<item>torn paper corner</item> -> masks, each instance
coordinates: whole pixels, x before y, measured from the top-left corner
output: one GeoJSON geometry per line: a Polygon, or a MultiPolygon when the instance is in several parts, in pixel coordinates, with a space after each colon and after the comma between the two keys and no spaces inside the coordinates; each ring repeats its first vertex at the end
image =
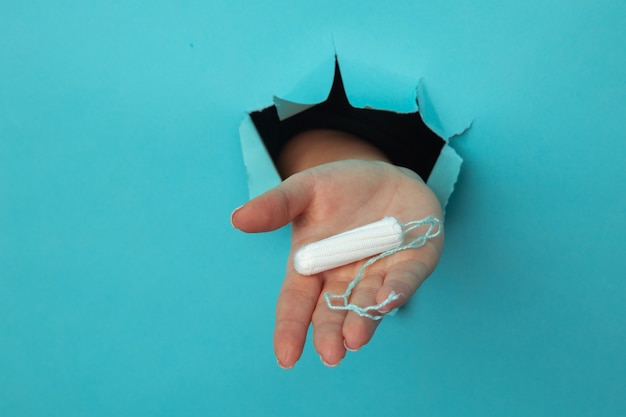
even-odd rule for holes
{"type": "Polygon", "coordinates": [[[455,188],[456,183],[460,174],[461,166],[463,161],[459,154],[450,145],[450,140],[465,133],[472,125],[471,121],[463,123],[455,128],[444,127],[439,118],[426,91],[424,80],[420,79],[416,91],[416,100],[421,118],[427,126],[446,141],[435,164],[427,181],[427,185],[431,188],[436,195],[441,205],[444,210],[455,188]]]}
{"type": "Polygon", "coordinates": [[[426,183],[435,194],[441,205],[444,210],[453,192],[460,173],[461,166],[463,161],[460,156],[450,145],[446,144],[442,149],[433,169],[426,183]]]}
{"type": "Polygon", "coordinates": [[[423,121],[430,129],[447,142],[448,142],[453,138],[461,135],[467,131],[472,125],[472,120],[467,121],[457,122],[456,126],[445,126],[442,124],[429,96],[425,84],[424,79],[420,79],[416,91],[416,100],[419,113],[423,121]]]}
{"type": "Polygon", "coordinates": [[[278,116],[281,121],[300,113],[320,103],[304,104],[298,103],[287,100],[274,96],[273,100],[278,116]]]}
{"type": "Polygon", "coordinates": [[[241,123],[239,129],[240,138],[244,163],[247,173],[249,197],[251,199],[278,185],[281,181],[280,177],[266,149],[262,140],[257,131],[251,118],[248,114],[241,123]]]}

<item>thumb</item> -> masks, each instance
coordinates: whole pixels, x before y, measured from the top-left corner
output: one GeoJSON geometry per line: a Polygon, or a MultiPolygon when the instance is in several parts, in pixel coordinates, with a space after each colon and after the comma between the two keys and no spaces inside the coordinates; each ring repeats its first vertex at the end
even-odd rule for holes
{"type": "Polygon", "coordinates": [[[286,225],[307,208],[313,196],[313,185],[312,176],[305,172],[301,172],[293,175],[274,188],[248,202],[239,208],[235,209],[231,215],[231,222],[234,227],[245,232],[253,233],[270,231],[275,230],[286,225]]]}

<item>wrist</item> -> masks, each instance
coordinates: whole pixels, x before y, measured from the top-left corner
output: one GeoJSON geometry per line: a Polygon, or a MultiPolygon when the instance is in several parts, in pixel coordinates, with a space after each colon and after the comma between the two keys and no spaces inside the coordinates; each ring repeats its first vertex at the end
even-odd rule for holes
{"type": "Polygon", "coordinates": [[[281,176],[285,178],[296,173],[323,164],[343,160],[353,159],[390,162],[386,155],[376,147],[356,136],[343,131],[327,129],[316,129],[303,132],[293,137],[284,147],[277,160],[277,167],[281,176]]]}

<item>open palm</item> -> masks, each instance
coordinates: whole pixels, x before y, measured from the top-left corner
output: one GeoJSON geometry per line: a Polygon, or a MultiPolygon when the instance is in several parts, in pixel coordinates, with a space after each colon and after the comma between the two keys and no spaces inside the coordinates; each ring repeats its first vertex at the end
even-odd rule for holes
{"type": "MultiPolygon", "coordinates": [[[[348,350],[357,350],[370,340],[379,322],[359,316],[353,312],[331,310],[326,305],[324,293],[343,294],[365,261],[357,262],[311,276],[297,274],[293,265],[293,254],[304,245],[353,228],[379,220],[386,216],[393,216],[403,223],[432,215],[441,218],[441,208],[434,194],[414,172],[384,162],[349,160],[325,164],[295,174],[273,189],[249,202],[233,213],[232,223],[244,232],[262,232],[274,230],[292,222],[292,245],[285,279],[278,298],[274,338],[275,352],[280,366],[291,368],[301,356],[309,324],[313,324],[313,339],[315,347],[324,363],[331,366],[338,364],[348,350]]],[[[399,252],[368,267],[362,280],[351,294],[350,303],[362,306],[374,305],[383,302],[392,291],[402,296],[386,307],[390,309],[398,307],[405,303],[436,267],[443,245],[442,234],[430,240],[420,249],[399,252]]]]}

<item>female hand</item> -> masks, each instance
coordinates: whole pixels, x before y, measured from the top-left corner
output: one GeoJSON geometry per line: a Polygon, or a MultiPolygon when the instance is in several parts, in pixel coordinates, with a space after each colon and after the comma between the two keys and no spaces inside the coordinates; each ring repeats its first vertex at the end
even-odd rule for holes
{"type": "MultiPolygon", "coordinates": [[[[441,207],[434,194],[414,172],[385,162],[360,160],[342,160],[313,167],[292,175],[275,188],[252,200],[234,212],[232,216],[233,226],[245,232],[264,232],[274,230],[292,222],[292,241],[285,279],[278,297],[274,338],[275,352],[279,365],[285,368],[293,367],[302,353],[309,324],[313,325],[313,343],[325,365],[336,366],[346,354],[346,350],[356,351],[371,339],[379,322],[360,316],[353,312],[332,310],[326,305],[324,293],[343,294],[365,261],[360,261],[311,276],[300,275],[293,267],[293,254],[304,245],[353,228],[377,221],[386,216],[392,216],[404,223],[431,215],[442,219],[441,207]]],[[[392,291],[401,296],[387,306],[390,310],[406,303],[437,265],[443,246],[443,232],[419,249],[409,249],[380,260],[367,268],[364,276],[351,294],[350,302],[360,306],[376,305],[386,300],[392,291]]]]}

